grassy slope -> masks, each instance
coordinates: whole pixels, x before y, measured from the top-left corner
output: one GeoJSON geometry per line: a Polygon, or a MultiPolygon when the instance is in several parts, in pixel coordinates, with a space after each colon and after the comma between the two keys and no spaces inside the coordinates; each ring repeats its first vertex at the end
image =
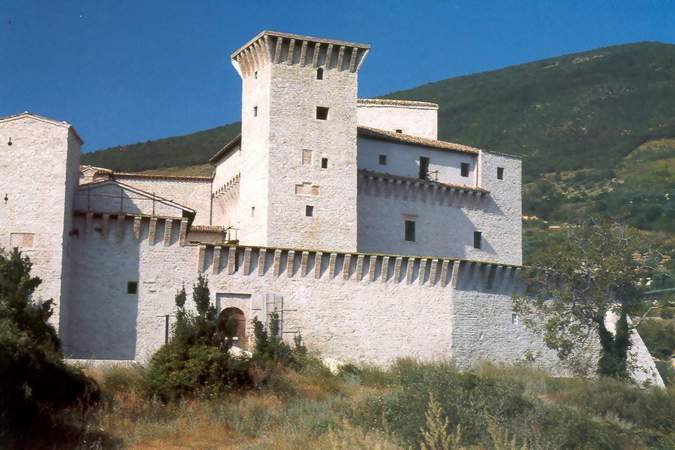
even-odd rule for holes
{"type": "MultiPolygon", "coordinates": [[[[484,365],[469,373],[461,373],[445,362],[422,364],[402,360],[388,370],[372,368],[351,369],[337,376],[314,364],[299,370],[278,370],[266,385],[253,390],[165,404],[144,397],[142,385],[143,368],[96,370],[95,375],[103,386],[105,402],[70,439],[74,448],[149,448],[334,449],[392,449],[419,448],[422,438],[421,429],[440,431],[444,419],[448,419],[447,432],[455,434],[459,424],[462,448],[560,448],[671,448],[675,441],[672,424],[675,412],[675,391],[639,388],[610,380],[557,379],[523,366],[507,367],[484,365]],[[430,428],[424,421],[430,393],[437,400],[442,417],[430,428]]],[[[53,448],[54,439],[44,445],[32,448],[53,448]]]]}

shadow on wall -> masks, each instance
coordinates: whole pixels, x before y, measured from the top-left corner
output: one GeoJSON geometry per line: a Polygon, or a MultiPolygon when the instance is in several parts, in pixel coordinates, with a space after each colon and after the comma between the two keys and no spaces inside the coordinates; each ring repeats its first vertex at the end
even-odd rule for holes
{"type": "MultiPolygon", "coordinates": [[[[105,237],[101,228],[95,224],[90,230],[85,230],[84,219],[76,218],[75,225],[79,231],[78,236],[73,243],[71,292],[68,299],[70,310],[68,327],[70,339],[63,345],[67,357],[83,359],[131,360],[136,358],[137,330],[139,280],[139,251],[141,243],[134,237],[129,219],[125,221],[123,234],[118,228],[119,224],[111,224],[105,237]]],[[[142,227],[141,241],[147,239],[148,227],[142,227]]],[[[163,230],[158,226],[157,235],[162,236],[163,230]]]]}

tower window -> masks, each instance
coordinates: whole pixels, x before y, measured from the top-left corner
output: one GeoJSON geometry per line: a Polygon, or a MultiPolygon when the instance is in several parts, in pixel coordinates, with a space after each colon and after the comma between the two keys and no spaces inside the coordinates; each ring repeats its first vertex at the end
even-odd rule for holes
{"type": "Polygon", "coordinates": [[[131,294],[133,295],[137,294],[138,290],[138,282],[134,281],[129,281],[127,284],[127,294],[131,294]]]}
{"type": "Polygon", "coordinates": [[[321,168],[324,169],[328,168],[328,158],[322,158],[321,161],[321,168]]]}
{"type": "Polygon", "coordinates": [[[422,179],[427,179],[428,175],[430,158],[426,157],[422,157],[421,155],[419,162],[419,178],[422,179]]]}
{"type": "Polygon", "coordinates": [[[387,156],[383,154],[380,154],[378,160],[380,165],[386,165],[387,163],[387,156]]]}
{"type": "Polygon", "coordinates": [[[478,231],[474,231],[474,242],[473,244],[475,249],[481,249],[482,245],[482,232],[478,231]]]}
{"type": "Polygon", "coordinates": [[[461,163],[461,176],[464,177],[468,177],[469,175],[470,164],[468,163],[461,163]]]}
{"type": "Polygon", "coordinates": [[[405,240],[411,242],[415,242],[415,221],[413,220],[405,220],[404,236],[405,240]]]}
{"type": "Polygon", "coordinates": [[[324,70],[323,68],[318,68],[316,74],[316,79],[319,80],[323,80],[324,70]]]}
{"type": "Polygon", "coordinates": [[[321,120],[328,120],[328,116],[329,108],[327,107],[316,106],[316,119],[321,120]]]}
{"type": "Polygon", "coordinates": [[[504,172],[504,168],[500,167],[498,167],[497,170],[497,179],[502,180],[503,180],[504,172]]]}
{"type": "Polygon", "coordinates": [[[256,106],[254,106],[253,111],[253,116],[256,117],[257,117],[258,113],[258,107],[256,106]]]}
{"type": "Polygon", "coordinates": [[[307,217],[311,217],[313,216],[313,212],[314,208],[312,205],[306,205],[305,214],[307,217]]]}
{"type": "Polygon", "coordinates": [[[305,165],[311,164],[312,158],[312,150],[307,149],[303,149],[302,152],[302,164],[305,165]]]}

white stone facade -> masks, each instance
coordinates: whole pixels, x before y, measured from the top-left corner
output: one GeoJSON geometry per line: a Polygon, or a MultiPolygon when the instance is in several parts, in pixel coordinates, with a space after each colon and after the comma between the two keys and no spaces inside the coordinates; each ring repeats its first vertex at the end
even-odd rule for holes
{"type": "MultiPolygon", "coordinates": [[[[55,318],[67,353],[74,358],[146,361],[163,343],[175,309],[174,294],[183,285],[189,288],[200,273],[208,274],[213,301],[219,310],[236,307],[248,321],[257,316],[263,321],[276,308],[283,316],[284,338],[300,331],[308,345],[328,357],[349,361],[385,364],[399,357],[451,358],[464,367],[483,359],[510,362],[523,358],[525,353],[538,354],[540,364],[562,373],[562,367],[539,338],[527,332],[512,315],[511,302],[522,258],[521,225],[521,161],[515,158],[437,139],[437,105],[419,102],[357,99],[358,71],[369,49],[368,45],[264,31],[231,55],[233,63],[242,80],[242,133],[213,156],[214,178],[125,174],[79,164],[79,138],[70,125],[27,114],[0,119],[0,247],[20,247],[35,261],[35,273],[45,281],[37,296],[56,299],[55,318]]],[[[643,367],[651,361],[641,346],[643,367]]]]}

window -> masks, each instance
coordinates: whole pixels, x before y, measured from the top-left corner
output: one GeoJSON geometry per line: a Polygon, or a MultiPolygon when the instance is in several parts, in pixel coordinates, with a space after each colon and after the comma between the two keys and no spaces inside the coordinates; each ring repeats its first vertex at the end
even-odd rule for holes
{"type": "Polygon", "coordinates": [[[316,119],[321,120],[328,120],[328,116],[329,108],[327,107],[316,106],[316,119]]]}
{"type": "Polygon", "coordinates": [[[398,133],[403,133],[403,130],[401,129],[396,129],[395,132],[398,133]]]}
{"type": "Polygon", "coordinates": [[[405,241],[414,242],[415,240],[415,221],[413,220],[405,220],[405,224],[404,237],[405,241]]]}
{"type": "Polygon", "coordinates": [[[519,322],[519,317],[517,313],[512,313],[511,319],[513,324],[518,324],[519,322]]]}
{"type": "Polygon", "coordinates": [[[257,79],[258,77],[258,73],[256,70],[254,73],[254,79],[257,79]]]}
{"type": "Polygon", "coordinates": [[[302,152],[302,163],[303,165],[307,165],[311,164],[312,158],[312,150],[307,149],[303,149],[302,152]]]}
{"type": "Polygon", "coordinates": [[[258,113],[258,107],[256,106],[254,106],[253,111],[253,116],[256,117],[257,117],[258,113]]]}
{"type": "Polygon", "coordinates": [[[255,216],[255,207],[253,207],[255,206],[251,207],[251,216],[255,216]]]}
{"type": "Polygon", "coordinates": [[[497,170],[497,179],[502,180],[503,180],[504,172],[504,168],[500,167],[498,167],[497,170]]]}
{"type": "Polygon", "coordinates": [[[428,157],[422,157],[421,155],[419,162],[419,178],[422,179],[427,179],[428,176],[429,164],[430,161],[428,157]]]}
{"type": "Polygon", "coordinates": [[[312,205],[306,205],[305,213],[307,217],[311,217],[313,216],[313,212],[314,208],[312,205]]]}
{"type": "Polygon", "coordinates": [[[131,294],[133,295],[137,294],[138,290],[138,282],[134,281],[129,281],[127,284],[127,294],[131,294]]]}
{"type": "Polygon", "coordinates": [[[382,154],[380,154],[378,160],[379,164],[382,165],[386,165],[387,163],[387,156],[382,154]]]}
{"type": "Polygon", "coordinates": [[[468,163],[461,163],[461,176],[464,177],[468,177],[469,175],[470,164],[468,163]]]}
{"type": "Polygon", "coordinates": [[[316,74],[316,79],[319,80],[323,80],[324,70],[323,68],[318,68],[316,74]]]}
{"type": "Polygon", "coordinates": [[[474,242],[473,244],[475,249],[481,249],[482,245],[482,232],[476,231],[474,233],[474,242]]]}
{"type": "Polygon", "coordinates": [[[328,158],[322,158],[321,161],[321,168],[324,169],[328,168],[328,158]]]}

